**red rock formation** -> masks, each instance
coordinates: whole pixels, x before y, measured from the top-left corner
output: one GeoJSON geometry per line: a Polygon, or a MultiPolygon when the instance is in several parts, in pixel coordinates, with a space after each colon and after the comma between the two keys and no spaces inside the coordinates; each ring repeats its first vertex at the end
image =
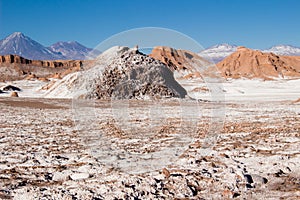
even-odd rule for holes
{"type": "MultiPolygon", "coordinates": [[[[279,78],[300,77],[300,56],[279,56],[272,53],[264,53],[257,50],[253,50],[243,47],[239,47],[236,52],[235,52],[216,65],[217,67],[223,77],[232,78],[239,78],[243,77],[248,78],[261,78],[266,80],[275,78],[279,78]]],[[[214,68],[212,63],[210,63],[201,57],[194,53],[183,50],[176,50],[169,47],[155,47],[151,53],[150,56],[163,62],[169,66],[172,71],[188,70],[193,71],[193,65],[196,64],[198,65],[197,71],[201,73],[200,76],[208,76],[210,77],[215,75],[216,68],[214,68]],[[193,61],[197,60],[197,62],[193,61]]],[[[184,76],[184,78],[190,78],[196,74],[196,72],[190,73],[184,76]]]]}
{"type": "Polygon", "coordinates": [[[153,57],[155,59],[159,60],[169,66],[169,67],[172,71],[177,70],[184,70],[188,69],[188,68],[187,64],[193,59],[198,59],[201,61],[205,62],[206,64],[208,63],[205,59],[194,53],[189,51],[183,50],[177,50],[173,48],[163,46],[159,46],[154,48],[149,56],[153,57]]]}
{"type": "Polygon", "coordinates": [[[91,61],[69,60],[58,60],[54,61],[42,60],[31,60],[15,55],[4,55],[0,57],[0,72],[1,74],[0,81],[13,80],[17,80],[26,78],[29,79],[40,79],[47,80],[44,78],[57,77],[62,77],[72,72],[80,70],[83,64],[91,61]]]}
{"type": "Polygon", "coordinates": [[[182,78],[187,78],[200,77],[207,76],[209,73],[211,77],[212,75],[213,77],[213,70],[209,70],[213,64],[201,57],[197,54],[196,53],[184,50],[177,50],[173,48],[161,46],[159,46],[154,48],[149,56],[153,57],[155,59],[159,60],[164,63],[173,71],[177,71],[182,72],[182,78]]]}
{"type": "Polygon", "coordinates": [[[244,47],[239,47],[236,52],[232,54],[217,64],[217,65],[221,72],[224,77],[235,78],[239,78],[243,77],[248,78],[259,78],[266,79],[279,78],[296,77],[300,77],[300,57],[292,56],[279,56],[272,53],[264,53],[260,51],[256,50],[252,50],[244,47]]]}
{"type": "Polygon", "coordinates": [[[83,63],[83,61],[77,60],[58,60],[54,61],[40,60],[31,60],[21,57],[17,55],[3,55],[5,56],[0,56],[0,64],[16,64],[33,65],[39,67],[51,67],[55,68],[60,67],[80,67],[83,63]]]}

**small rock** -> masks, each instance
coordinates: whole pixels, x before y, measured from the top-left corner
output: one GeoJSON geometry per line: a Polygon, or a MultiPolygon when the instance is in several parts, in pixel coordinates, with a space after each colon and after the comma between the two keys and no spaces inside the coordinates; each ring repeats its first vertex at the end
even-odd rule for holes
{"type": "Polygon", "coordinates": [[[225,199],[232,198],[234,193],[231,191],[227,189],[223,191],[222,194],[222,195],[225,199]]]}
{"type": "Polygon", "coordinates": [[[165,176],[166,178],[170,177],[170,173],[168,169],[164,168],[163,168],[162,172],[165,176]]]}
{"type": "Polygon", "coordinates": [[[233,198],[236,198],[240,196],[242,194],[238,193],[235,192],[233,195],[233,198]]]}
{"type": "Polygon", "coordinates": [[[86,173],[90,172],[91,168],[91,166],[89,165],[84,165],[82,166],[81,166],[76,170],[81,173],[86,173]]]}
{"type": "Polygon", "coordinates": [[[280,168],[279,171],[275,173],[275,177],[287,176],[286,175],[286,174],[287,173],[283,172],[280,168]]]}
{"type": "Polygon", "coordinates": [[[64,171],[60,172],[55,172],[53,175],[52,180],[55,181],[63,181],[67,180],[67,179],[71,173],[71,171],[64,171]]]}
{"type": "Polygon", "coordinates": [[[44,82],[49,82],[49,79],[48,79],[44,77],[42,77],[40,78],[37,79],[44,82]]]}
{"type": "Polygon", "coordinates": [[[59,159],[65,160],[69,160],[69,158],[63,156],[57,155],[55,156],[54,157],[54,158],[59,159]]]}
{"type": "Polygon", "coordinates": [[[18,93],[16,92],[12,92],[10,96],[13,97],[19,97],[18,93]]]}
{"type": "Polygon", "coordinates": [[[6,91],[21,91],[21,89],[15,86],[9,85],[6,86],[1,90],[6,91]]]}
{"type": "Polygon", "coordinates": [[[81,180],[89,178],[89,174],[87,173],[77,173],[70,175],[70,178],[73,180],[81,180]]]}
{"type": "Polygon", "coordinates": [[[254,183],[259,184],[266,184],[268,182],[268,178],[267,180],[266,178],[259,175],[254,174],[253,176],[252,174],[252,178],[254,182],[254,183]]]}
{"type": "Polygon", "coordinates": [[[54,175],[50,173],[46,173],[44,176],[45,180],[49,180],[47,181],[52,180],[53,176],[54,175]]]}
{"type": "Polygon", "coordinates": [[[249,174],[244,174],[244,177],[247,183],[251,184],[254,183],[252,176],[249,174]]]}

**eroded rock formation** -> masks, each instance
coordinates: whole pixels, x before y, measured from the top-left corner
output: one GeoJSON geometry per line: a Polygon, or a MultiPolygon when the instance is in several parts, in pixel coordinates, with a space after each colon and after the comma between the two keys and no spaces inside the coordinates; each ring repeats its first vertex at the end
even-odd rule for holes
{"type": "Polygon", "coordinates": [[[0,72],[1,74],[0,81],[14,80],[18,80],[26,78],[28,79],[39,78],[47,78],[55,76],[58,76],[54,74],[59,74],[59,77],[62,77],[69,73],[80,70],[80,69],[84,62],[88,62],[90,61],[70,60],[59,60],[55,61],[39,60],[32,60],[28,59],[15,55],[5,55],[0,57],[0,72]]]}
{"type": "Polygon", "coordinates": [[[272,53],[264,53],[260,51],[256,50],[249,49],[244,47],[239,47],[236,52],[232,54],[219,63],[217,65],[221,72],[224,77],[231,78],[239,78],[243,77],[248,78],[257,78],[268,79],[279,78],[300,77],[300,57],[292,56],[279,56],[272,53]]]}

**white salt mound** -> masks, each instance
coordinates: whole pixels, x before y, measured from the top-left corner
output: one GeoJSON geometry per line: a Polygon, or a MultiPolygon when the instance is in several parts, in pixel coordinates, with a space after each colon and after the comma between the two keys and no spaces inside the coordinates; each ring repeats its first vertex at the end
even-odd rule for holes
{"type": "Polygon", "coordinates": [[[187,94],[184,88],[175,80],[171,71],[165,64],[137,51],[139,50],[116,46],[109,49],[96,58],[95,63],[86,70],[85,70],[68,75],[53,85],[45,95],[47,97],[68,98],[72,97],[90,99],[107,99],[111,98],[120,99],[140,99],[156,97],[171,97],[184,98],[187,94]]]}

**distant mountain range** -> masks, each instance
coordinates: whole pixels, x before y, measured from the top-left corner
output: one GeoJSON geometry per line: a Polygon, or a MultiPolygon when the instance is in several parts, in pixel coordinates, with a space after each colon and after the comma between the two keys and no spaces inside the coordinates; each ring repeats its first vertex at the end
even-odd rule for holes
{"type": "Polygon", "coordinates": [[[86,58],[86,57],[93,49],[86,47],[79,43],[75,41],[69,42],[58,42],[54,44],[49,47],[46,47],[20,32],[15,32],[4,39],[0,41],[0,55],[5,55],[12,54],[21,56],[28,59],[37,60],[82,60],[86,58]]]}
{"type": "MultiPolygon", "coordinates": [[[[215,45],[200,52],[199,55],[207,59],[209,59],[217,63],[221,61],[236,51],[238,46],[236,45],[232,45],[224,43],[224,44],[215,45]]],[[[300,56],[300,48],[289,45],[277,45],[265,50],[262,50],[262,52],[269,53],[273,53],[279,55],[296,56],[300,56]]]]}
{"type": "Polygon", "coordinates": [[[299,47],[295,47],[290,45],[276,45],[278,46],[274,46],[268,49],[263,51],[264,52],[270,53],[271,52],[278,55],[296,56],[300,56],[300,49],[299,47]]]}
{"type": "Polygon", "coordinates": [[[67,59],[72,59],[81,60],[85,59],[85,57],[94,49],[88,48],[79,43],[75,41],[71,41],[69,42],[58,42],[54,44],[49,47],[48,48],[54,52],[55,52],[62,55],[63,56],[67,59]]]}
{"type": "MultiPolygon", "coordinates": [[[[58,42],[54,44],[49,47],[46,47],[20,32],[15,32],[4,39],[0,41],[0,55],[4,55],[13,54],[21,56],[28,59],[37,60],[82,60],[86,59],[89,54],[93,57],[101,53],[100,52],[92,51],[93,49],[85,47],[85,46],[75,41],[67,42],[58,42]],[[92,53],[95,55],[90,54],[92,53]]],[[[199,51],[199,55],[205,58],[213,61],[217,63],[223,60],[223,59],[236,51],[238,46],[236,45],[224,44],[220,44],[208,48],[200,52],[199,51]]],[[[271,52],[278,55],[300,56],[300,48],[289,45],[278,45],[262,51],[265,52],[271,52]]]]}

